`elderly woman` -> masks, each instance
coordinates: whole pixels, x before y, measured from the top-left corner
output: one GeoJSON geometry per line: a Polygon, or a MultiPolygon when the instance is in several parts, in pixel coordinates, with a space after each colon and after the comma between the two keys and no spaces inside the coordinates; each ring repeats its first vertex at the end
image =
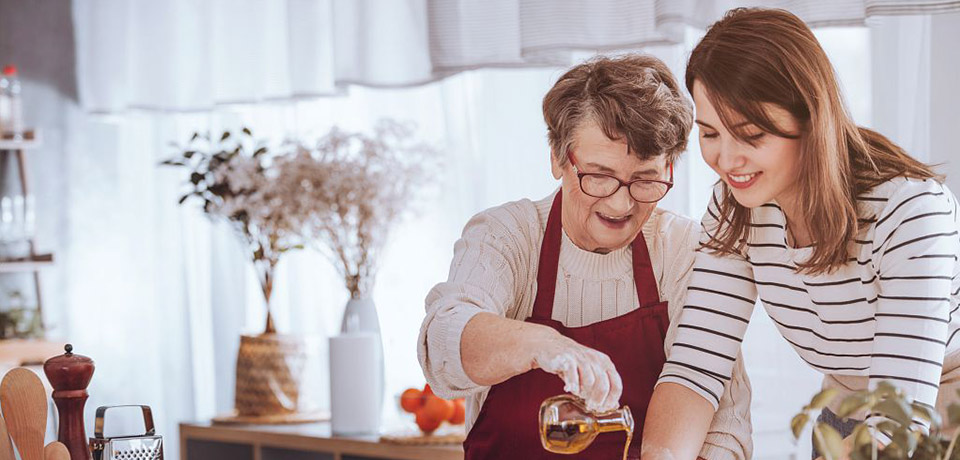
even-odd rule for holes
{"type": "MultiPolygon", "coordinates": [[[[539,441],[537,414],[542,400],[566,391],[582,397],[591,409],[602,411],[629,404],[637,421],[643,421],[651,393],[666,359],[665,353],[676,332],[674,321],[682,306],[701,228],[695,222],[655,207],[672,186],[673,166],[686,146],[693,113],[668,68],[660,60],[640,54],[615,58],[597,58],[567,71],[544,97],[543,110],[549,138],[553,176],[561,182],[560,190],[539,201],[522,200],[487,209],[470,220],[456,244],[448,280],[435,286],[426,298],[426,313],[419,340],[419,357],[425,376],[436,394],[447,398],[466,397],[468,435],[464,445],[466,458],[548,458],[539,441]]],[[[750,458],[749,384],[738,358],[732,383],[728,385],[701,452],[703,458],[750,458]]],[[[623,454],[624,434],[604,434],[578,458],[615,458],[623,454]]],[[[630,458],[640,457],[640,439],[635,437],[629,451],[630,458]]]]}

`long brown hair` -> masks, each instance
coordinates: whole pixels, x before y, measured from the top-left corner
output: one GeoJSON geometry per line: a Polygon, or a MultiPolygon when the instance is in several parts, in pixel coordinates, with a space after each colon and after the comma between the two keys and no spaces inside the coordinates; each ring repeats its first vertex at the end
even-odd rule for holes
{"type": "MultiPolygon", "coordinates": [[[[942,179],[931,168],[909,156],[904,150],[877,132],[856,126],[846,111],[832,66],[811,30],[793,14],[780,9],[736,8],[712,25],[692,53],[686,69],[685,83],[691,94],[695,80],[701,83],[724,124],[739,141],[751,143],[746,128],[734,126],[739,117],[776,136],[796,138],[796,134],[783,132],[763,108],[763,103],[773,103],[789,112],[801,125],[800,171],[796,186],[802,220],[817,223],[809,229],[815,247],[809,260],[800,266],[802,271],[813,274],[832,272],[847,262],[851,246],[861,227],[857,197],[881,183],[898,176],[942,179]]],[[[720,203],[721,230],[710,247],[722,253],[740,253],[750,230],[750,210],[736,201],[727,185],[723,184],[723,198],[720,203]]]]}

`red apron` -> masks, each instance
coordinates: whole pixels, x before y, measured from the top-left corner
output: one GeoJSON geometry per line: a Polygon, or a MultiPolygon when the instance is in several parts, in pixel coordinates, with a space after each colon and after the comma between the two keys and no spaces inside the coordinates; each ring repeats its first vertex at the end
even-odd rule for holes
{"type": "MultiPolygon", "coordinates": [[[[583,345],[608,354],[622,378],[623,392],[620,402],[630,407],[636,424],[634,437],[629,450],[629,458],[639,459],[642,430],[648,404],[665,360],[664,337],[669,324],[667,303],[660,300],[647,246],[641,232],[632,243],[633,271],[640,307],[627,314],[582,327],[569,328],[551,319],[557,278],[562,233],[561,218],[561,193],[557,194],[550,212],[540,253],[536,297],[532,316],[525,321],[548,326],[583,345]]],[[[538,418],[540,403],[549,397],[565,393],[562,378],[539,369],[534,369],[493,386],[483,404],[477,419],[464,443],[465,459],[520,458],[525,460],[549,458],[570,459],[569,455],[553,454],[544,449],[539,438],[538,418]]],[[[609,460],[622,457],[626,434],[622,432],[600,434],[588,448],[579,454],[576,458],[609,460]]]]}

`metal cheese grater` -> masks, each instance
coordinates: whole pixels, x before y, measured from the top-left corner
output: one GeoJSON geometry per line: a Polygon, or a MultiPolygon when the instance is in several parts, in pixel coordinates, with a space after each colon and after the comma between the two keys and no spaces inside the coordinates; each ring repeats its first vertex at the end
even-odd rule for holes
{"type": "Polygon", "coordinates": [[[151,410],[149,406],[143,405],[119,405],[117,406],[102,406],[97,409],[95,427],[95,437],[89,439],[93,460],[163,460],[162,437],[156,434],[151,410]],[[121,407],[140,407],[143,414],[145,434],[136,436],[104,437],[104,416],[107,410],[121,407]]]}

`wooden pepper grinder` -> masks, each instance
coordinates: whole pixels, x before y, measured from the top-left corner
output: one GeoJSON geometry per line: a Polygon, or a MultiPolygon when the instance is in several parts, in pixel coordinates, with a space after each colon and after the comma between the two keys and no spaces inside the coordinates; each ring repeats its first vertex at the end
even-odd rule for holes
{"type": "Polygon", "coordinates": [[[68,343],[65,347],[66,353],[49,359],[43,364],[44,371],[54,390],[52,396],[59,411],[59,427],[58,440],[66,446],[70,454],[70,460],[91,460],[91,456],[88,448],[83,419],[84,415],[84,406],[88,396],[87,388],[90,382],[95,368],[94,363],[89,357],[72,354],[73,346],[68,343]]]}

